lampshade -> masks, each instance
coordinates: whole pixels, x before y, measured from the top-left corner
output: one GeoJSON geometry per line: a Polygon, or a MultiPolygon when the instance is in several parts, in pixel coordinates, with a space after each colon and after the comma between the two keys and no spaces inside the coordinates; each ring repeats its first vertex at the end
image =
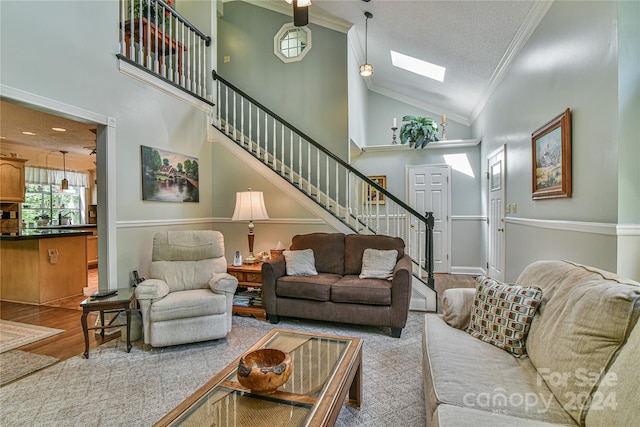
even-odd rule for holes
{"type": "Polygon", "coordinates": [[[364,77],[368,77],[372,75],[373,73],[373,67],[371,64],[365,63],[360,66],[360,75],[364,77]]]}
{"type": "Polygon", "coordinates": [[[243,221],[264,220],[269,219],[264,202],[263,192],[253,191],[250,190],[246,192],[236,192],[236,201],[234,213],[231,221],[243,221]]]}
{"type": "Polygon", "coordinates": [[[253,264],[259,260],[253,254],[254,239],[255,237],[253,220],[265,220],[269,219],[264,202],[263,193],[252,191],[250,187],[247,192],[236,192],[236,203],[234,213],[232,217],[232,221],[249,221],[248,230],[248,235],[249,255],[244,259],[244,263],[253,264]]]}

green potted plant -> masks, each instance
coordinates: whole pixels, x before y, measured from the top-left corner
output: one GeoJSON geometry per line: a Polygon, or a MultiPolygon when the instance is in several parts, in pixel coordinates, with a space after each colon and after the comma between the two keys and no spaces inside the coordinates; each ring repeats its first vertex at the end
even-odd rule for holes
{"type": "MultiPolygon", "coordinates": [[[[155,0],[135,0],[133,6],[134,18],[138,19],[141,18],[150,18],[152,23],[157,25],[165,21],[169,24],[169,19],[171,15],[169,11],[163,8],[161,4],[157,3],[158,7],[156,11],[156,4],[155,0]],[[164,11],[164,17],[163,14],[163,9],[164,11]]],[[[168,0],[164,2],[171,7],[173,6],[172,0],[168,0]]]]}
{"type": "Polygon", "coordinates": [[[438,141],[437,135],[438,129],[438,125],[433,119],[426,117],[417,117],[408,115],[403,117],[404,124],[400,127],[400,140],[403,145],[409,142],[409,146],[415,148],[425,148],[429,142],[438,141]]]}

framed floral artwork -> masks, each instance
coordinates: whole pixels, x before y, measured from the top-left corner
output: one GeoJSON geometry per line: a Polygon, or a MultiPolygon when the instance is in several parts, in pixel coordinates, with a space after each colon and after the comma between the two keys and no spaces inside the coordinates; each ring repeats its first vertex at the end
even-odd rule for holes
{"type": "MultiPolygon", "coordinates": [[[[386,198],[384,194],[378,191],[375,187],[370,185],[365,182],[363,186],[363,199],[366,204],[378,204],[382,205],[386,203],[386,198]]],[[[377,184],[381,187],[386,190],[386,176],[368,176],[368,178],[377,184]]]]}
{"type": "Polygon", "coordinates": [[[571,113],[568,107],[565,111],[532,133],[532,199],[536,200],[556,198],[570,198],[572,190],[571,169],[571,113]]]}

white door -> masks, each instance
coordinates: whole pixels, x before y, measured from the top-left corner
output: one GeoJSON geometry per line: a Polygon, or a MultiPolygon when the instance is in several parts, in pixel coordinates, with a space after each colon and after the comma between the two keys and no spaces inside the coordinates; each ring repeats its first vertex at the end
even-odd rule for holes
{"type": "Polygon", "coordinates": [[[504,221],[505,207],[505,184],[506,168],[504,146],[492,152],[487,158],[487,170],[488,176],[487,183],[488,205],[488,213],[487,274],[497,280],[503,281],[505,273],[504,271],[505,259],[505,225],[504,221]]]}
{"type": "MultiPolygon", "coordinates": [[[[434,272],[441,273],[448,273],[450,269],[449,255],[450,251],[449,214],[450,189],[449,185],[451,170],[449,165],[436,165],[434,166],[408,166],[408,204],[419,213],[433,212],[434,218],[433,243],[434,261],[434,272]]],[[[410,248],[412,258],[419,259],[421,266],[425,267],[425,228],[417,226],[417,220],[410,224],[410,236],[413,243],[410,248]]]]}

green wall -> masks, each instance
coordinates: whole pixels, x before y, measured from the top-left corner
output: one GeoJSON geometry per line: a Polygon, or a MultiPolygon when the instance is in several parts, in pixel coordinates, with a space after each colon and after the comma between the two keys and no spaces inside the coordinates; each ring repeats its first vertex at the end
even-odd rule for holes
{"type": "Polygon", "coordinates": [[[224,12],[218,21],[218,73],[237,87],[344,160],[348,160],[348,124],[347,63],[347,38],[345,34],[312,24],[307,25],[312,34],[312,48],[300,62],[283,63],[273,52],[275,35],[285,23],[292,23],[292,17],[241,1],[224,3],[224,12]],[[224,56],[230,56],[230,62],[224,63],[224,56]]]}

